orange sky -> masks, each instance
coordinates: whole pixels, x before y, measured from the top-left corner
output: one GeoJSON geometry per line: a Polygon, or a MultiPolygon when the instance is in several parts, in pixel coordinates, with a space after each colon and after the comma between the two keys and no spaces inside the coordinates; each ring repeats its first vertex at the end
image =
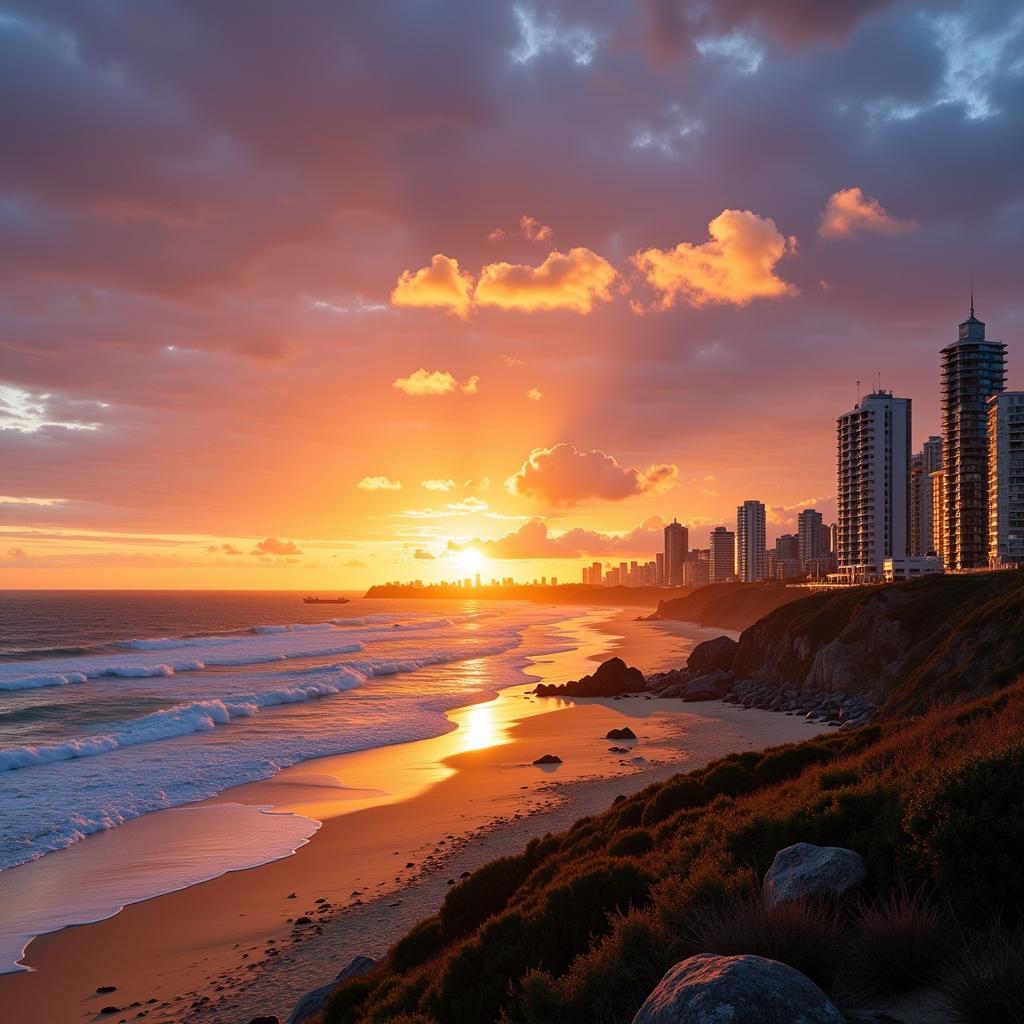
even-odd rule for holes
{"type": "Polygon", "coordinates": [[[1021,385],[1014,344],[1024,320],[1016,276],[1022,252],[1024,80],[1014,66],[1024,27],[994,0],[962,9],[871,0],[841,5],[611,1],[595,5],[453,4],[442,17],[418,4],[338,6],[302,20],[279,8],[248,9],[243,33],[232,5],[154,5],[132,20],[86,6],[15,4],[0,25],[0,62],[17,82],[0,114],[10,150],[0,174],[0,587],[289,588],[326,592],[390,580],[465,576],[467,545],[487,554],[483,576],[578,578],[583,563],[653,557],[665,519],[688,523],[693,547],[751,497],[769,506],[769,538],[793,529],[797,511],[811,505],[834,517],[834,419],[877,381],[914,401],[914,446],[938,430],[938,350],[954,338],[973,273],[989,335],[1009,342],[1010,387],[1021,385]]]}

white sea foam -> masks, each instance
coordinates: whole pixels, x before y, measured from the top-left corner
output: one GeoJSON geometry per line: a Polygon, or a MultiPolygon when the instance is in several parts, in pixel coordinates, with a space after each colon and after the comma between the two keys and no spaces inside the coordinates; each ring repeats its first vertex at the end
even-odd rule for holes
{"type": "Polygon", "coordinates": [[[71,738],[58,743],[21,746],[0,750],[0,772],[97,755],[146,743],[210,731],[235,719],[252,717],[261,708],[335,696],[357,687],[365,680],[361,674],[350,670],[333,682],[320,681],[266,691],[254,695],[198,701],[157,711],[125,724],[122,728],[103,734],[71,738]]]}
{"type": "Polygon", "coordinates": [[[79,672],[67,672],[45,675],[29,676],[18,679],[0,680],[0,690],[11,691],[59,686],[65,686],[73,684],[85,683],[87,679],[86,674],[79,672]]]}

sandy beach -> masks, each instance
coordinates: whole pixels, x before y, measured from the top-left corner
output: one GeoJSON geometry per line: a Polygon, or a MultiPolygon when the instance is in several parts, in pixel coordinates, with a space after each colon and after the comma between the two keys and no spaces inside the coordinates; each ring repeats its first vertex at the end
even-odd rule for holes
{"type": "MultiPolygon", "coordinates": [[[[0,1002],[10,1019],[59,1024],[93,1019],[244,1022],[259,1014],[277,1014],[284,1020],[302,993],[328,980],[358,953],[377,958],[415,922],[437,909],[451,881],[497,856],[517,851],[532,837],[565,828],[581,816],[605,809],[615,797],[734,750],[753,749],[809,737],[816,729],[795,718],[743,710],[719,703],[693,704],[640,697],[572,702],[531,697],[532,684],[505,689],[496,699],[449,712],[455,729],[437,738],[304,762],[269,780],[229,789],[205,805],[254,806],[303,815],[324,823],[293,855],[128,906],[107,920],[56,931],[32,941],[24,961],[32,971],[0,976],[0,1002]],[[611,754],[605,732],[629,723],[639,737],[631,755],[611,754]],[[545,752],[560,755],[563,764],[542,769],[531,762],[545,752]]],[[[679,665],[694,642],[720,632],[632,620],[636,613],[602,610],[568,618],[561,627],[577,649],[537,660],[527,672],[551,683],[577,677],[614,653],[647,671],[679,665]]],[[[166,828],[162,811],[82,843],[121,842],[128,832],[166,828]]]]}

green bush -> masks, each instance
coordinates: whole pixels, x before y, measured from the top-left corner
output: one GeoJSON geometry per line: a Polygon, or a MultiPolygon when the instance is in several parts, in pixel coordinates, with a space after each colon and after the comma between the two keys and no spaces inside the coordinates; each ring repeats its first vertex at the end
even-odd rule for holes
{"type": "Polygon", "coordinates": [[[1024,908],[1024,814],[1020,813],[1024,787],[1024,743],[985,756],[969,758],[952,767],[937,771],[912,794],[903,823],[916,849],[938,881],[964,899],[988,909],[1024,908]]]}
{"type": "Polygon", "coordinates": [[[754,770],[755,776],[760,785],[769,785],[799,776],[808,766],[825,762],[829,757],[828,751],[813,743],[790,746],[767,754],[759,761],[754,770]]]}
{"type": "Polygon", "coordinates": [[[725,795],[735,797],[752,792],[757,787],[757,781],[754,775],[748,768],[736,763],[721,763],[703,776],[703,783],[713,795],[725,795]]]}
{"type": "Polygon", "coordinates": [[[654,840],[650,832],[645,829],[634,829],[622,833],[614,840],[608,848],[608,853],[612,856],[638,856],[650,852],[654,847],[654,840]]]}
{"type": "Polygon", "coordinates": [[[663,786],[646,805],[641,820],[644,825],[652,825],[662,821],[678,811],[702,806],[710,801],[711,794],[705,786],[696,780],[684,777],[678,777],[663,786]]]}
{"type": "Polygon", "coordinates": [[[448,893],[440,912],[441,926],[446,937],[453,937],[465,934],[476,928],[483,921],[504,909],[512,895],[524,882],[534,867],[535,859],[528,853],[517,856],[500,858],[483,866],[448,893]]]}
{"type": "Polygon", "coordinates": [[[443,942],[443,934],[440,919],[435,916],[423,921],[414,926],[411,931],[393,945],[389,953],[389,965],[394,970],[404,972],[428,960],[438,952],[443,942]]]}

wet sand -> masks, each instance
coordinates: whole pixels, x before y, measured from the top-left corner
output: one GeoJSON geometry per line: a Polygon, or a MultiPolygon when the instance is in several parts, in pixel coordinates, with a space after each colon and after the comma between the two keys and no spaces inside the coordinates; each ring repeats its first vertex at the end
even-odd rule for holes
{"type": "MultiPolygon", "coordinates": [[[[61,1024],[86,1020],[245,1022],[258,1014],[274,1013],[285,1019],[300,994],[328,980],[357,953],[379,957],[395,939],[439,906],[451,880],[493,858],[519,850],[533,836],[565,828],[581,816],[605,809],[619,793],[628,793],[733,750],[753,749],[807,737],[817,731],[800,720],[722,705],[636,698],[571,702],[530,697],[531,684],[504,690],[496,699],[448,713],[457,728],[438,738],[305,762],[267,781],[234,788],[207,803],[271,805],[276,811],[302,813],[325,823],[294,855],[134,904],[105,921],[65,929],[32,941],[25,961],[34,971],[0,976],[0,1003],[9,1019],[61,1024]],[[605,732],[628,723],[639,735],[634,754],[611,755],[605,732]],[[531,762],[545,752],[560,755],[562,765],[537,768],[531,762]],[[117,986],[113,993],[96,995],[99,986],[117,986]]],[[[695,638],[685,627],[631,621],[635,614],[604,610],[565,621],[564,629],[580,645],[573,651],[540,659],[528,672],[551,682],[576,677],[614,653],[649,672],[681,663],[695,638]]],[[[114,841],[122,830],[152,828],[158,814],[143,817],[99,838],[114,841]]]]}

